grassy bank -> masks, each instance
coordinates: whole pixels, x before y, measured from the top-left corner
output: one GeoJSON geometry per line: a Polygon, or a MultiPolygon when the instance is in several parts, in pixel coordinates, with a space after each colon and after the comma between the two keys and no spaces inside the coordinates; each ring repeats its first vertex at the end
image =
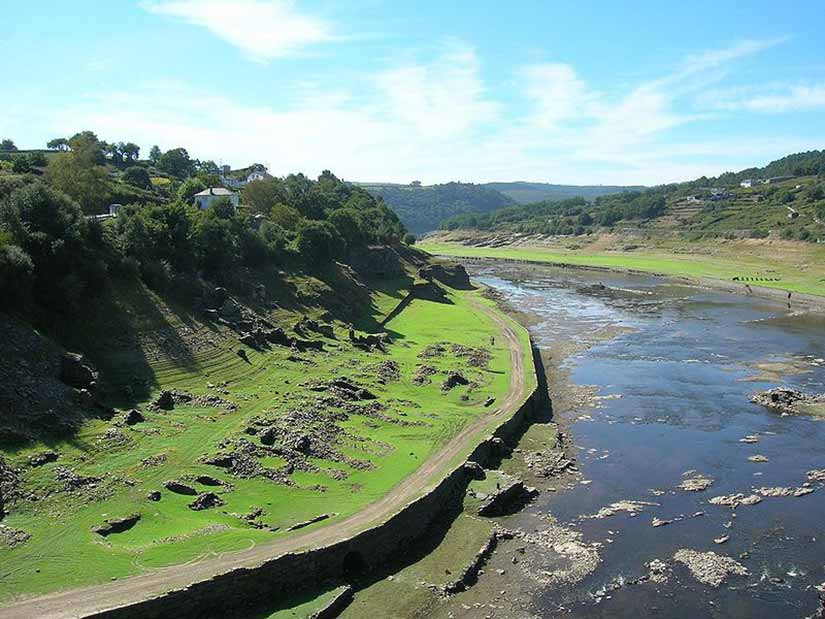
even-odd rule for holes
{"type": "Polygon", "coordinates": [[[481,257],[526,260],[566,265],[610,268],[700,279],[706,278],[731,282],[748,278],[752,285],[823,296],[825,292],[825,247],[814,244],[756,240],[734,241],[720,240],[689,243],[672,240],[655,241],[632,239],[579,238],[543,244],[498,247],[470,246],[442,237],[431,240],[425,239],[417,247],[433,254],[460,257],[481,257]]]}
{"type": "MultiPolygon", "coordinates": [[[[326,351],[300,353],[279,347],[263,350],[245,349],[247,361],[237,355],[238,341],[222,330],[210,330],[191,315],[178,322],[166,308],[131,318],[145,334],[160,328],[161,317],[164,329],[204,331],[211,345],[184,358],[140,354],[152,378],[151,394],[139,404],[147,420],[132,426],[97,420],[86,422],[74,436],[45,443],[2,446],[8,462],[20,471],[24,489],[33,499],[18,501],[2,523],[32,536],[17,548],[0,547],[0,601],[123,578],[158,567],[183,563],[295,535],[288,528],[324,513],[332,516],[314,527],[331,526],[386,494],[485,410],[483,403],[488,397],[503,398],[511,380],[509,350],[492,318],[478,307],[489,302],[477,291],[446,290],[446,302],[415,300],[385,326],[392,339],[386,353],[363,350],[349,343],[345,325],[337,323],[333,337],[323,337],[326,351]],[[323,405],[337,410],[335,437],[329,445],[340,456],[310,457],[293,471],[284,459],[272,455],[258,458],[259,466],[286,474],[284,483],[262,476],[238,477],[201,461],[228,439],[259,442],[246,431],[254,418],[273,418],[323,405]],[[313,383],[344,376],[373,392],[380,407],[345,411],[321,400],[324,394],[312,389],[313,383]],[[171,411],[155,411],[143,406],[163,389],[176,389],[197,396],[215,396],[235,407],[179,404],[171,411]],[[193,498],[164,490],[163,482],[178,479],[202,492],[215,492],[225,504],[196,512],[188,507],[193,498]],[[106,520],[132,514],[142,516],[131,529],[104,537],[91,530],[106,520]],[[59,476],[61,466],[79,476],[100,480],[77,490],[66,490],[59,476]],[[460,371],[471,383],[445,391],[440,385],[450,371],[460,371]],[[33,468],[28,460],[46,448],[59,454],[57,461],[33,468]],[[482,352],[483,363],[455,353],[454,345],[482,352]],[[218,479],[223,485],[215,487],[196,481],[202,474],[218,479]],[[241,516],[260,509],[255,528],[241,516]],[[392,361],[396,374],[381,378],[380,370],[392,361]],[[422,381],[413,381],[425,364],[432,372],[422,381]],[[160,490],[161,500],[151,501],[147,495],[160,490]]],[[[390,281],[372,291],[372,322],[389,313],[404,291],[390,281]]],[[[279,314],[281,324],[293,323],[301,314],[279,314]]],[[[530,353],[526,331],[519,329],[526,360],[530,353]]]]}

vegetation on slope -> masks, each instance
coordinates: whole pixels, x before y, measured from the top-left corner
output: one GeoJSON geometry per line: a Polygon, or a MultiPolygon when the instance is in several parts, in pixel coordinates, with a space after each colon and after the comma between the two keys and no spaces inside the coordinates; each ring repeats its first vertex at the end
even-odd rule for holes
{"type": "Polygon", "coordinates": [[[727,173],[715,178],[701,178],[693,181],[597,197],[591,204],[580,198],[507,207],[487,214],[462,214],[444,221],[440,227],[447,230],[470,229],[529,234],[556,235],[582,235],[601,230],[630,229],[652,230],[658,233],[676,232],[686,239],[715,238],[775,238],[817,241],[825,236],[825,150],[787,156],[760,169],[755,168],[736,173],[727,173]],[[745,179],[752,179],[752,186],[740,186],[745,179]]]}
{"type": "Polygon", "coordinates": [[[198,186],[214,181],[177,148],[163,172],[163,152],[147,165],[153,199],[124,205],[113,218],[94,217],[103,203],[97,193],[127,180],[145,184],[145,176],[110,162],[102,143],[87,132],[60,143],[44,169],[20,175],[7,168],[0,176],[0,363],[0,562],[7,567],[0,582],[0,600],[98,582],[295,535],[293,528],[327,515],[309,528],[335,524],[385,494],[484,411],[484,401],[506,394],[510,378],[509,352],[496,324],[477,306],[486,302],[464,282],[431,271],[427,256],[400,243],[405,229],[382,201],[326,172],[316,182],[299,175],[252,182],[243,191],[240,209],[220,198],[202,212],[189,203],[198,186]]]}
{"type": "Polygon", "coordinates": [[[495,182],[483,184],[484,186],[497,190],[520,204],[527,204],[544,201],[556,201],[579,197],[591,201],[600,196],[628,191],[640,190],[644,187],[636,186],[621,186],[599,185],[585,186],[527,182],[521,181],[517,182],[495,182]]]}
{"type": "Polygon", "coordinates": [[[443,219],[463,213],[486,213],[513,203],[512,199],[485,185],[452,182],[445,184],[426,186],[416,183],[409,185],[387,184],[364,184],[360,185],[375,196],[382,198],[398,215],[403,224],[415,235],[437,229],[439,224],[443,219]]]}

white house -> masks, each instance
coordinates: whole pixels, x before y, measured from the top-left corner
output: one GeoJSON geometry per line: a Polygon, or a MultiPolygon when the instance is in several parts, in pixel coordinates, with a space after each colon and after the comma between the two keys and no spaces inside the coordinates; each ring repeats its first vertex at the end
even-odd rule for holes
{"type": "Polygon", "coordinates": [[[754,183],[753,179],[746,179],[740,182],[740,187],[747,188],[752,188],[754,183]]]}
{"type": "Polygon", "coordinates": [[[237,209],[239,202],[238,194],[227,189],[220,187],[213,188],[211,187],[194,195],[194,205],[201,210],[208,208],[214,201],[220,198],[228,197],[232,203],[233,207],[237,209]]]}

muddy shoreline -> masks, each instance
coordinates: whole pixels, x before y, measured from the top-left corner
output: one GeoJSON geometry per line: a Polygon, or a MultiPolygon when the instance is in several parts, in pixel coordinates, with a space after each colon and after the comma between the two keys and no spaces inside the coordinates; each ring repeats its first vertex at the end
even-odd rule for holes
{"type": "Polygon", "coordinates": [[[746,282],[729,282],[725,280],[672,275],[626,268],[579,265],[562,262],[552,262],[526,259],[455,256],[440,256],[442,257],[483,265],[493,266],[498,263],[524,264],[582,271],[599,272],[635,275],[645,277],[655,277],[673,283],[702,290],[721,291],[739,295],[787,303],[790,309],[803,313],[825,314],[825,296],[819,296],[806,293],[791,292],[781,289],[764,287],[746,282]]]}

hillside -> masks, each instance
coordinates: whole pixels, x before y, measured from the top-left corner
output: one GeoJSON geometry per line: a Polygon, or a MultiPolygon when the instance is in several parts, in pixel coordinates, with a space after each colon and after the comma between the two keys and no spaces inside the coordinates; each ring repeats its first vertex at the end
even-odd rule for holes
{"type": "Polygon", "coordinates": [[[678,234],[686,239],[715,238],[775,238],[817,241],[825,236],[825,151],[814,151],[789,156],[759,168],[681,183],[596,197],[592,204],[581,198],[539,202],[527,205],[510,206],[485,214],[461,214],[445,221],[441,227],[448,230],[467,229],[532,234],[572,236],[619,229],[643,230],[653,234],[678,234]]]}
{"type": "MultiPolygon", "coordinates": [[[[315,181],[300,175],[249,183],[238,208],[222,197],[201,211],[182,198],[131,203],[105,219],[87,214],[101,198],[80,193],[83,205],[54,186],[81,172],[69,189],[93,175],[105,183],[119,182],[119,168],[97,158],[101,144],[87,136],[72,141],[72,155],[58,177],[53,168],[20,174],[0,169],[0,560],[7,567],[0,582],[0,604],[40,593],[110,581],[209,555],[264,545],[342,522],[390,492],[467,427],[485,425],[490,398],[503,400],[511,381],[511,348],[501,334],[501,318],[459,267],[437,262],[402,242],[405,230],[384,204],[326,171],[315,181]]],[[[184,197],[200,178],[168,178],[184,197]]]]}
{"type": "Polygon", "coordinates": [[[639,186],[616,186],[602,185],[584,186],[526,182],[493,182],[484,184],[484,186],[494,189],[509,197],[516,202],[523,204],[533,203],[541,201],[555,201],[569,198],[580,197],[590,201],[600,196],[627,191],[644,189],[639,186]]]}
{"type": "Polygon", "coordinates": [[[371,183],[359,184],[374,196],[382,198],[397,214],[407,229],[415,235],[437,229],[441,221],[447,218],[464,213],[486,213],[514,203],[512,199],[493,189],[482,185],[452,182],[446,184],[426,186],[371,183]]]}

